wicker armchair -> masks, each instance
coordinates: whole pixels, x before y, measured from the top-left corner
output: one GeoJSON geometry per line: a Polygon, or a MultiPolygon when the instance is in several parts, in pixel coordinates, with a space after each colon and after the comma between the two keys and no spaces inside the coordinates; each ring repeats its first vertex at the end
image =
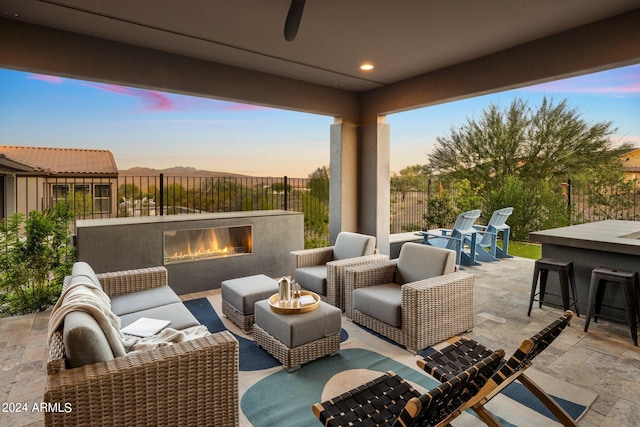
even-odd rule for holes
{"type": "MultiPolygon", "coordinates": [[[[47,370],[48,377],[44,401],[52,410],[45,412],[45,426],[87,425],[98,426],[131,425],[199,425],[238,426],[238,341],[227,331],[185,342],[148,351],[131,353],[126,356],[71,369],[67,368],[62,328],[54,334],[49,351],[47,370]]],[[[126,272],[99,274],[98,279],[106,292],[110,297],[167,284],[166,270],[161,267],[126,272]]]]}
{"type": "Polygon", "coordinates": [[[312,291],[318,294],[322,300],[344,311],[344,273],[346,268],[351,266],[362,265],[386,261],[390,258],[386,255],[378,254],[375,245],[376,241],[375,237],[356,233],[340,232],[334,246],[294,251],[290,252],[290,274],[304,289],[312,291]]]}
{"type": "Polygon", "coordinates": [[[489,377],[495,372],[505,353],[501,350],[496,351],[450,380],[422,395],[406,381],[391,371],[380,377],[325,402],[313,405],[312,410],[320,422],[327,427],[349,426],[356,427],[377,426],[381,425],[394,427],[413,426],[447,426],[451,420],[460,414],[460,407],[477,393],[489,377]]]}
{"type": "Polygon", "coordinates": [[[463,332],[471,330],[474,326],[473,307],[473,292],[474,276],[468,273],[455,271],[455,252],[416,243],[405,243],[402,248],[398,259],[376,264],[352,267],[346,269],[345,294],[345,311],[348,318],[406,347],[409,351],[414,352],[463,332]]]}

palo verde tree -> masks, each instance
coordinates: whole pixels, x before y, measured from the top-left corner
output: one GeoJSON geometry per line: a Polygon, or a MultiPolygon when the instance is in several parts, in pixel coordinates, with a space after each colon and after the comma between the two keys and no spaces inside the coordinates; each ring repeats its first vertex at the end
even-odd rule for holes
{"type": "Polygon", "coordinates": [[[483,184],[485,191],[481,195],[487,202],[483,214],[488,217],[494,209],[510,205],[516,207],[509,223],[518,224],[514,229],[514,237],[526,238],[529,231],[540,228],[549,216],[568,222],[569,214],[558,203],[559,182],[572,174],[585,173],[596,176],[613,168],[620,168],[619,156],[632,147],[626,144],[615,146],[612,136],[616,130],[610,121],[591,123],[585,120],[577,109],[569,107],[567,99],[557,103],[545,97],[537,110],[521,99],[514,100],[509,107],[502,109],[491,103],[477,119],[469,118],[465,124],[457,128],[452,128],[448,136],[437,138],[437,145],[430,156],[429,167],[454,179],[468,179],[473,189],[483,184]],[[530,194],[534,188],[537,194],[530,194]]]}
{"type": "Polygon", "coordinates": [[[611,137],[616,131],[611,121],[588,123],[577,109],[569,107],[567,99],[557,103],[545,97],[537,109],[531,108],[527,102],[517,98],[503,111],[494,103],[484,110],[479,119],[468,118],[467,123],[457,128],[452,128],[448,136],[437,138],[437,143],[429,159],[429,167],[457,179],[467,178],[473,186],[484,184],[487,189],[499,188],[507,176],[517,176],[525,181],[537,182],[585,170],[597,171],[600,166],[612,164],[624,152],[630,149],[630,144],[615,147],[611,137]]]}

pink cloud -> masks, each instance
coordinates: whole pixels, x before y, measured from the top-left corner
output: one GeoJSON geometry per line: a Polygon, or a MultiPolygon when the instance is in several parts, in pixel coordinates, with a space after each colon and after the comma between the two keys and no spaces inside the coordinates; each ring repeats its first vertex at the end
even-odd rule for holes
{"type": "Polygon", "coordinates": [[[55,84],[60,84],[64,82],[64,79],[60,77],[38,74],[31,74],[27,76],[27,78],[55,84]]]}
{"type": "Polygon", "coordinates": [[[94,83],[87,83],[87,86],[100,90],[108,92],[132,97],[140,100],[143,104],[145,110],[152,111],[171,111],[179,110],[183,109],[171,99],[169,95],[161,92],[130,88],[118,85],[94,83]]]}
{"type": "Polygon", "coordinates": [[[126,96],[133,97],[141,101],[146,111],[181,111],[211,109],[219,111],[249,111],[266,109],[267,107],[229,102],[219,101],[193,97],[174,95],[158,91],[130,88],[123,86],[107,84],[93,83],[87,83],[86,85],[96,89],[126,96]]]}
{"type": "Polygon", "coordinates": [[[640,93],[640,66],[637,65],[593,74],[544,83],[526,88],[531,91],[542,92],[560,92],[571,93],[625,95],[640,93]]]}
{"type": "Polygon", "coordinates": [[[228,111],[247,111],[266,110],[270,108],[268,107],[248,104],[230,103],[225,103],[226,105],[221,109],[228,111]]]}

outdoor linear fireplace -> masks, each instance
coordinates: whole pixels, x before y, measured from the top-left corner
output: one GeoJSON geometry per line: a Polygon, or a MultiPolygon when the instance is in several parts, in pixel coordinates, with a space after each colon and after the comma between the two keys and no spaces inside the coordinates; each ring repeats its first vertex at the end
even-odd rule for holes
{"type": "Polygon", "coordinates": [[[191,262],[224,257],[252,254],[252,225],[216,227],[193,229],[163,231],[163,256],[164,265],[185,262],[191,262]]]}
{"type": "Polygon", "coordinates": [[[222,281],[251,275],[262,274],[275,278],[290,274],[289,252],[304,248],[304,217],[302,213],[287,211],[246,211],[237,212],[106,219],[96,220],[78,220],[76,224],[77,258],[90,264],[97,273],[109,272],[165,265],[168,272],[169,284],[179,295],[219,288],[222,281]]]}

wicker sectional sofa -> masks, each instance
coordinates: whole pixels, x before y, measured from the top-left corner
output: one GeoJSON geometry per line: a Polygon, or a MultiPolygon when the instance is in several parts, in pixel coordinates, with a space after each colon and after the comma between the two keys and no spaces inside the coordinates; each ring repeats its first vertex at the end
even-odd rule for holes
{"type": "MultiPolygon", "coordinates": [[[[95,426],[132,425],[201,425],[238,426],[238,341],[228,332],[210,334],[193,340],[156,348],[152,350],[130,353],[123,357],[109,357],[108,352],[100,348],[99,338],[92,337],[95,332],[87,313],[81,313],[80,317],[74,319],[67,313],[64,324],[52,335],[47,366],[47,385],[44,400],[51,410],[45,413],[45,426],[91,425],[95,426]],[[76,328],[81,332],[70,330],[76,328]]],[[[140,317],[158,317],[170,319],[174,329],[187,328],[197,322],[168,285],[167,272],[164,267],[158,267],[92,275],[92,270],[85,263],[77,263],[71,276],[65,278],[65,287],[76,280],[98,280],[104,291],[111,299],[112,311],[119,316],[123,327],[140,317]]]]}

